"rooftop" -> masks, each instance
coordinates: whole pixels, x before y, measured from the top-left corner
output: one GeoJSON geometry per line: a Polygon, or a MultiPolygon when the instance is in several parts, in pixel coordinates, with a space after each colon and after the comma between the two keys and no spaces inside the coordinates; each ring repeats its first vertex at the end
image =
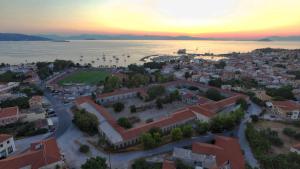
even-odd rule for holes
{"type": "Polygon", "coordinates": [[[0,134],[0,143],[5,141],[14,136],[11,135],[5,134],[4,134],[0,134]]]}
{"type": "Polygon", "coordinates": [[[18,115],[19,111],[18,107],[17,106],[15,107],[1,108],[0,109],[0,119],[3,118],[5,118],[18,115]]]}
{"type": "Polygon", "coordinates": [[[61,157],[56,141],[54,138],[49,138],[51,139],[40,141],[41,142],[32,143],[30,149],[24,153],[22,154],[6,158],[7,159],[0,160],[0,168],[7,169],[17,169],[30,166],[31,168],[32,169],[38,169],[42,167],[62,160],[61,157]]]}

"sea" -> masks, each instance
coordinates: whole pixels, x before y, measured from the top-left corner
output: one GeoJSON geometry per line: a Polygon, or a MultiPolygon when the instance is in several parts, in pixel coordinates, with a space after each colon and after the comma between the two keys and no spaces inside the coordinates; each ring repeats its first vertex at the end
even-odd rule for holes
{"type": "Polygon", "coordinates": [[[72,60],[76,63],[86,64],[90,63],[94,66],[126,66],[133,63],[140,64],[144,63],[140,59],[146,56],[155,55],[175,55],[179,49],[187,49],[187,53],[207,53],[222,54],[234,52],[249,52],[255,49],[268,47],[275,48],[295,49],[300,48],[300,42],[278,41],[272,41],[268,42],[260,41],[224,41],[190,40],[73,40],[75,41],[63,42],[34,42],[24,41],[20,42],[12,41],[4,41],[0,42],[0,62],[12,64],[28,63],[40,61],[53,61],[56,59],[72,60]]]}

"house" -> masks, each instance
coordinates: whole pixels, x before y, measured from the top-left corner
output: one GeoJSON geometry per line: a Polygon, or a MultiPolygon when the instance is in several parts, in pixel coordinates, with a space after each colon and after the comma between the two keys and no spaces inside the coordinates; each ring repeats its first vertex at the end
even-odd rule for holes
{"type": "Polygon", "coordinates": [[[176,165],[174,161],[166,160],[164,160],[163,164],[162,169],[176,169],[176,165]]]}
{"type": "Polygon", "coordinates": [[[40,112],[43,108],[43,96],[33,96],[29,99],[29,103],[30,109],[35,110],[40,110],[40,112]]]}
{"type": "Polygon", "coordinates": [[[49,138],[51,139],[44,140],[34,143],[31,144],[30,149],[23,153],[0,160],[0,168],[3,169],[55,169],[58,165],[60,168],[64,167],[64,163],[63,159],[61,155],[55,139],[53,138],[49,138]]]}
{"type": "Polygon", "coordinates": [[[290,150],[292,152],[294,152],[300,155],[300,143],[298,144],[297,144],[291,147],[290,150]]]}
{"type": "Polygon", "coordinates": [[[289,101],[272,101],[270,105],[270,102],[268,106],[271,110],[272,112],[273,113],[287,119],[292,120],[296,120],[300,119],[300,104],[296,103],[298,102],[291,101],[287,100],[289,101]]]}
{"type": "Polygon", "coordinates": [[[16,151],[16,150],[14,142],[13,136],[6,134],[0,134],[0,159],[5,158],[11,154],[15,151],[16,151]]]}
{"type": "MultiPolygon", "coordinates": [[[[187,165],[192,166],[196,168],[219,169],[245,169],[245,162],[244,157],[239,144],[238,140],[234,138],[221,136],[215,136],[215,143],[211,144],[196,142],[192,143],[192,149],[174,148],[172,159],[173,161],[180,160],[187,165]]],[[[174,162],[168,160],[164,160],[163,169],[172,169],[171,166],[176,168],[174,162]]]]}
{"type": "Polygon", "coordinates": [[[14,123],[21,119],[21,117],[22,117],[19,111],[19,108],[17,107],[10,107],[6,108],[0,108],[0,126],[3,126],[9,124],[14,123]]]}

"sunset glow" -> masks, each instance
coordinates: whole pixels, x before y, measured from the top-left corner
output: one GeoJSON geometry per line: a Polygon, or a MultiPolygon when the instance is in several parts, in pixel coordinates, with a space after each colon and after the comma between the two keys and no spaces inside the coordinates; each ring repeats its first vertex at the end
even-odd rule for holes
{"type": "Polygon", "coordinates": [[[138,34],[155,35],[188,35],[206,37],[247,37],[282,36],[300,35],[300,0],[81,0],[1,0],[0,5],[0,32],[45,33],[59,33],[63,34],[86,33],[138,34]]]}

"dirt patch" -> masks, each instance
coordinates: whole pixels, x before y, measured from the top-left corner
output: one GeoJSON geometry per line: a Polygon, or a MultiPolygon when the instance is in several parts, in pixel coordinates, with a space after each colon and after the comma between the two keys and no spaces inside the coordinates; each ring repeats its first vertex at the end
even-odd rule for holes
{"type": "Polygon", "coordinates": [[[290,128],[294,129],[299,132],[300,132],[300,129],[292,125],[283,123],[282,122],[266,121],[260,121],[256,123],[255,124],[255,128],[259,129],[263,129],[270,128],[270,129],[278,132],[278,135],[280,139],[284,142],[283,146],[281,147],[272,146],[272,152],[276,154],[284,153],[288,153],[290,151],[290,147],[300,142],[297,140],[288,136],[287,136],[282,132],[284,128],[290,128]]]}

